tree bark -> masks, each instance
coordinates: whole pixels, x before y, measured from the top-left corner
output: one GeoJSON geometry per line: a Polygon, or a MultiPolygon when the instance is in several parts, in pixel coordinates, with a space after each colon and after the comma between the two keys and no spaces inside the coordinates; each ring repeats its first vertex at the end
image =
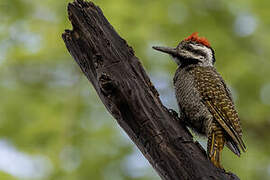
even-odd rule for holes
{"type": "Polygon", "coordinates": [[[162,179],[167,180],[224,180],[226,179],[235,180],[239,178],[231,173],[227,173],[223,170],[216,168],[208,159],[204,150],[198,142],[194,142],[192,136],[184,124],[173,110],[168,110],[160,101],[158,92],[152,84],[141,64],[139,60],[134,54],[133,49],[117,33],[104,16],[100,8],[96,6],[91,2],[86,2],[82,0],[76,0],[68,5],[68,14],[74,30],[66,30],[62,36],[67,48],[72,56],[78,64],[85,75],[93,85],[103,103],[131,139],[134,142],[162,179]]]}

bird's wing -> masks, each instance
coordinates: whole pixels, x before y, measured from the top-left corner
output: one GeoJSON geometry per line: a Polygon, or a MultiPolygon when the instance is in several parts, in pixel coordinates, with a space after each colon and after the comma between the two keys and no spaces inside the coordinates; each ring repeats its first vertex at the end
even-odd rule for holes
{"type": "Polygon", "coordinates": [[[229,139],[227,139],[231,142],[227,144],[232,151],[239,155],[238,144],[241,148],[243,152],[246,150],[245,144],[243,143],[242,136],[242,130],[240,124],[240,120],[236,111],[229,91],[220,75],[217,72],[214,67],[196,67],[189,71],[193,74],[193,76],[197,87],[202,97],[202,100],[215,119],[227,133],[229,135],[229,139]],[[234,144],[231,147],[230,144],[234,144]],[[237,150],[233,150],[235,147],[237,150]]]}

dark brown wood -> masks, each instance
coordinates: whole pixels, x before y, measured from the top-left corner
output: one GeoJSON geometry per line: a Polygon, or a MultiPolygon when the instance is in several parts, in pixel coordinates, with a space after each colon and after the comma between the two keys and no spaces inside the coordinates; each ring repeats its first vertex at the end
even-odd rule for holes
{"type": "Polygon", "coordinates": [[[214,167],[208,159],[204,150],[199,143],[193,141],[193,137],[174,111],[170,110],[163,106],[159,98],[159,94],[148,77],[139,60],[134,54],[133,50],[116,32],[104,16],[100,8],[96,6],[91,2],[87,2],[78,0],[68,5],[68,10],[69,18],[73,26],[73,30],[66,30],[62,36],[67,48],[80,67],[84,74],[93,85],[99,96],[109,112],[113,115],[119,124],[137,146],[162,179],[167,180],[223,180],[228,179],[233,180],[240,179],[236,176],[214,167]]]}

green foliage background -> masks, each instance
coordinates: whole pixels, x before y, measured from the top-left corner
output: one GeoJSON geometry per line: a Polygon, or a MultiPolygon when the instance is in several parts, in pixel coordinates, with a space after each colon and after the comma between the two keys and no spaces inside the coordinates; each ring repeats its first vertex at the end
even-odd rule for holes
{"type": "MultiPolygon", "coordinates": [[[[96,180],[142,180],[159,179],[149,165],[141,156],[137,150],[104,107],[93,88],[81,72],[67,51],[61,38],[64,29],[72,29],[67,17],[66,7],[69,0],[0,0],[0,179],[8,180],[20,179],[85,180],[91,179],[96,180]],[[5,148],[10,153],[15,152],[27,159],[32,166],[23,163],[22,159],[3,153],[5,148]]],[[[248,180],[261,179],[270,179],[270,62],[270,13],[269,8],[270,4],[268,0],[184,0],[180,1],[174,0],[159,1],[153,0],[95,0],[94,2],[101,7],[105,15],[122,37],[133,47],[160,93],[162,101],[169,107],[177,109],[172,88],[172,78],[177,66],[167,56],[153,51],[150,46],[155,45],[176,46],[181,40],[196,31],[208,38],[216,53],[216,65],[218,70],[232,89],[235,100],[241,119],[244,131],[244,139],[249,150],[240,159],[226,149],[223,156],[223,164],[226,169],[235,173],[242,179],[248,180]]],[[[206,141],[199,139],[204,146],[206,141]]]]}

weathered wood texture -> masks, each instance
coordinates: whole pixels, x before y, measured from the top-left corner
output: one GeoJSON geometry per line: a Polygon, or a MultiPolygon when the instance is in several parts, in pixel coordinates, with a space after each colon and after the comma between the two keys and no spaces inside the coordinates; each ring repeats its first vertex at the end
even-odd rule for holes
{"type": "Polygon", "coordinates": [[[96,6],[91,2],[87,2],[78,0],[68,5],[68,10],[69,18],[73,26],[73,30],[66,30],[62,37],[70,53],[76,61],[87,78],[92,83],[100,98],[110,113],[114,116],[117,121],[151,164],[162,179],[167,180],[225,180],[229,179],[234,180],[239,179],[234,175],[223,171],[213,166],[207,158],[205,152],[197,142],[193,142],[193,138],[182,121],[178,118],[176,113],[163,106],[159,98],[159,94],[150,81],[138,58],[134,54],[133,49],[127,45],[126,41],[119,36],[104,16],[100,8],[96,6]]]}

